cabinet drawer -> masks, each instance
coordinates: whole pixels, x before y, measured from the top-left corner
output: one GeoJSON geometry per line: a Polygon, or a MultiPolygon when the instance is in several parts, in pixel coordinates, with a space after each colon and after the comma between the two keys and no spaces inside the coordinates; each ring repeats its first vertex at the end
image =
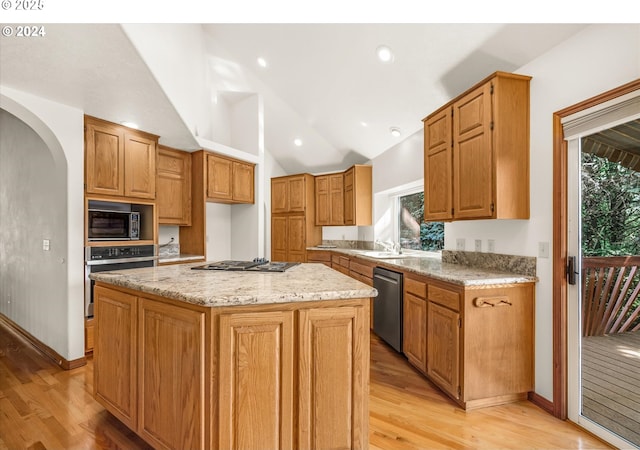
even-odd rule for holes
{"type": "Polygon", "coordinates": [[[348,276],[350,276],[350,273],[349,268],[341,265],[335,264],[333,264],[332,267],[333,269],[338,271],[348,276]]]}
{"type": "Polygon", "coordinates": [[[373,277],[373,267],[368,265],[362,264],[358,262],[351,260],[350,263],[350,268],[351,272],[354,272],[364,276],[370,279],[374,278],[373,277]]]}
{"type": "Polygon", "coordinates": [[[349,276],[370,286],[373,287],[373,282],[372,278],[368,277],[356,272],[352,271],[350,271],[349,276]]]}
{"type": "Polygon", "coordinates": [[[440,288],[436,286],[430,285],[428,287],[428,299],[433,302],[439,304],[448,308],[454,311],[459,311],[460,307],[460,297],[458,293],[440,288]]]}
{"type": "Polygon", "coordinates": [[[333,254],[335,255],[332,255],[332,262],[333,266],[339,265],[348,269],[349,267],[349,258],[344,256],[337,255],[333,254]]]}
{"type": "Polygon", "coordinates": [[[311,250],[313,251],[308,251],[308,253],[307,258],[309,262],[331,262],[331,253],[327,251],[319,251],[311,250]]]}
{"type": "Polygon", "coordinates": [[[427,286],[425,282],[412,279],[413,278],[405,277],[404,282],[404,287],[405,291],[425,300],[427,296],[427,286]]]}

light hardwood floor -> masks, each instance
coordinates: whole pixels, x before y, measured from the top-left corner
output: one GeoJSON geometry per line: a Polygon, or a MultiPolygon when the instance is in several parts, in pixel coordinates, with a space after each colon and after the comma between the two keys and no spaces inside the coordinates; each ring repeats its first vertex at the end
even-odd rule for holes
{"type": "MultiPolygon", "coordinates": [[[[370,449],[434,449],[439,448],[508,449],[538,448],[551,449],[607,448],[605,444],[569,423],[560,421],[528,402],[464,412],[407,364],[406,360],[372,335],[370,403],[370,449]]],[[[92,362],[81,368],[65,371],[45,359],[18,337],[0,326],[0,450],[35,449],[144,449],[150,448],[92,399],[92,362]]]]}

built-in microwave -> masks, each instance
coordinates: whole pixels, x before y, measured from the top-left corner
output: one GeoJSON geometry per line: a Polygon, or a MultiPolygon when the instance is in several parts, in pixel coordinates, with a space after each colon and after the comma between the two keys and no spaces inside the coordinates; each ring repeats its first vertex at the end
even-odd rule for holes
{"type": "Polygon", "coordinates": [[[123,240],[140,240],[140,212],[132,212],[93,209],[88,209],[88,240],[92,241],[123,240]]]}

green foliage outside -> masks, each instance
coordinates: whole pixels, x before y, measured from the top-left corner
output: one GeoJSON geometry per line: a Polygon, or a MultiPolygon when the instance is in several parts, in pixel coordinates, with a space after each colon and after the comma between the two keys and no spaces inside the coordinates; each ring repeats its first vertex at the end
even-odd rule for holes
{"type": "Polygon", "coordinates": [[[400,198],[400,243],[403,248],[430,251],[437,251],[444,249],[444,224],[440,222],[432,222],[424,223],[424,192],[414,193],[400,198]]]}
{"type": "Polygon", "coordinates": [[[583,256],[609,256],[640,255],[640,172],[634,171],[623,166],[592,154],[582,153],[582,248],[583,256]]]}

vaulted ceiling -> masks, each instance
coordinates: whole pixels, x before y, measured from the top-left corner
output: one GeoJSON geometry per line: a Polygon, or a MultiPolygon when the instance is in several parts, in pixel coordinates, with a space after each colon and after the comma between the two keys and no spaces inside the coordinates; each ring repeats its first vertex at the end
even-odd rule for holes
{"type": "MultiPolygon", "coordinates": [[[[566,24],[203,24],[208,51],[235,64],[241,72],[258,81],[253,89],[263,97],[265,147],[288,173],[333,170],[371,159],[422,129],[422,118],[450,99],[496,70],[515,71],[581,30],[586,25],[566,24]],[[383,64],[376,58],[375,49],[385,44],[394,52],[394,62],[383,64]],[[258,57],[264,57],[268,65],[262,68],[255,63],[258,57]],[[391,127],[398,127],[402,135],[394,137],[389,132],[391,127]],[[301,147],[293,144],[294,137],[302,141],[301,147]]],[[[2,39],[0,43],[0,84],[79,108],[91,115],[118,122],[124,117],[135,117],[143,130],[160,135],[162,143],[178,148],[193,149],[197,142],[119,25],[52,25],[47,26],[47,39],[2,39]]]]}

